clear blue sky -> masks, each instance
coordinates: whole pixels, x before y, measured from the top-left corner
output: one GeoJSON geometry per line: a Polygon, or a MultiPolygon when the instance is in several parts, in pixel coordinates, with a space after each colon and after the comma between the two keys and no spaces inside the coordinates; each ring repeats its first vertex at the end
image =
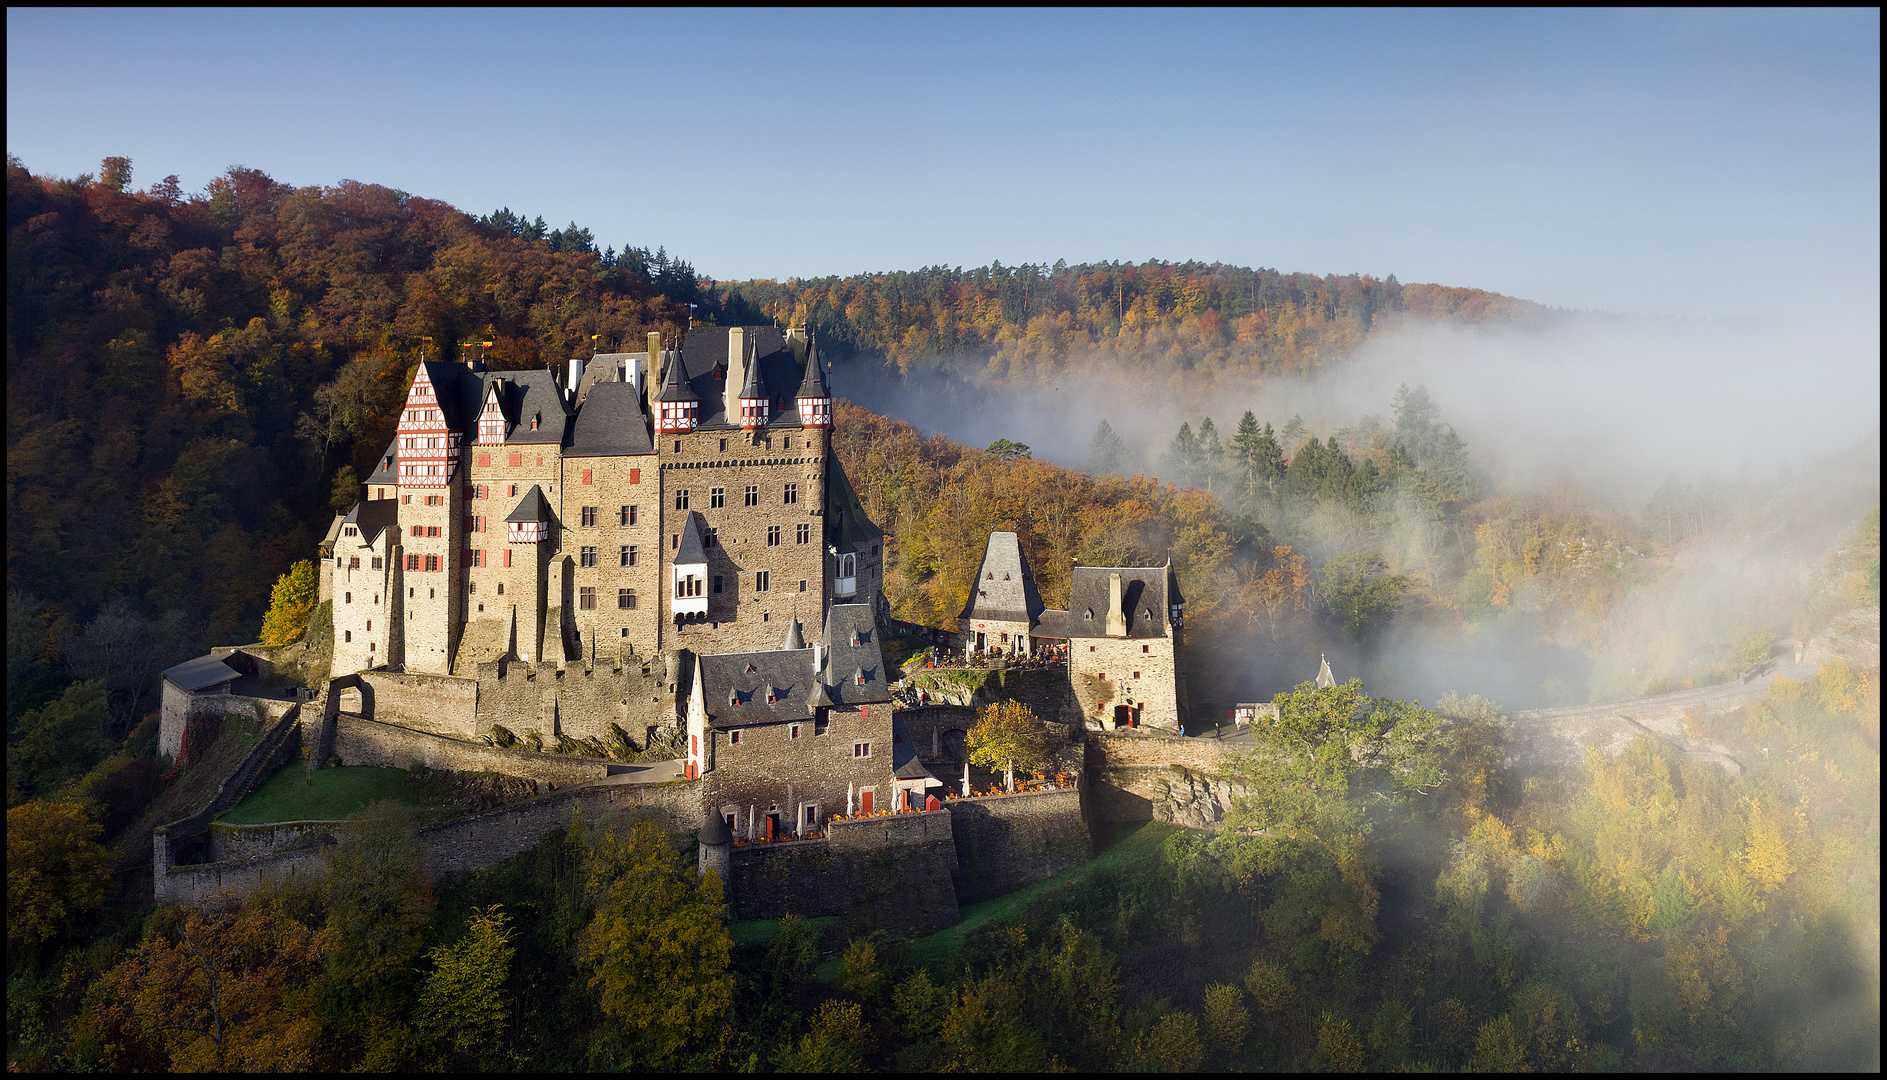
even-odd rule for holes
{"type": "Polygon", "coordinates": [[[1778,304],[1839,307],[1879,327],[1879,12],[976,12],[205,11],[8,10],[7,148],[37,174],[94,173],[105,155],[131,156],[140,189],[174,172],[189,191],[236,163],[296,185],[375,181],[482,213],[503,205],[560,226],[574,218],[606,244],[664,246],[718,279],[827,275],[928,265],[1186,258],[1483,287],[1566,307],[1721,316],[1778,304]]]}

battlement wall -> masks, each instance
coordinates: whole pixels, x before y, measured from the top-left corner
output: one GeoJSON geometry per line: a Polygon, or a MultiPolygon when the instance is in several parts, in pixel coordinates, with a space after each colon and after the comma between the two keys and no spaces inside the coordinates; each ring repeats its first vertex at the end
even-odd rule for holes
{"type": "Polygon", "coordinates": [[[1226,775],[1228,749],[1217,739],[1187,738],[1135,731],[1087,732],[1088,809],[1091,820],[1113,822],[1155,820],[1198,829],[1212,828],[1221,820],[1235,798],[1245,793],[1245,787],[1226,775]]]}
{"type": "Polygon", "coordinates": [[[621,668],[600,657],[593,670],[576,661],[559,670],[553,665],[530,665],[509,660],[478,665],[479,700],[476,733],[488,733],[495,722],[521,735],[534,731],[548,738],[560,733],[575,738],[608,738],[611,723],[619,724],[639,748],[645,745],[650,728],[668,725],[677,719],[676,693],[660,658],[646,665],[628,656],[617,660],[621,668]]]}

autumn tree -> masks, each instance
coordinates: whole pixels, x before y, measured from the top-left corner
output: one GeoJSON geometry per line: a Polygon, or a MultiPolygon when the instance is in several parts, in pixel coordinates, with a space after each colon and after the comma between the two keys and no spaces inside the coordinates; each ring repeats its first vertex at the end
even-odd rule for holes
{"type": "Polygon", "coordinates": [[[580,957],[593,973],[588,984],[598,992],[603,1013],[635,1034],[654,1060],[668,1060],[691,1040],[705,1035],[732,1003],[734,979],[729,969],[731,944],[721,919],[723,904],[718,879],[712,875],[698,878],[683,865],[671,842],[652,819],[638,818],[595,832],[588,861],[587,888],[596,912],[581,938],[580,957]]]}
{"type": "Polygon", "coordinates": [[[318,601],[318,584],[313,562],[304,560],[296,563],[279,578],[273,590],[271,606],[264,619],[261,638],[264,645],[279,646],[291,644],[302,636],[318,601]]]}
{"type": "Polygon", "coordinates": [[[1405,575],[1388,573],[1386,561],[1379,553],[1352,551],[1334,556],[1323,568],[1323,592],[1329,609],[1339,617],[1352,641],[1362,641],[1372,636],[1393,614],[1412,584],[1405,575]]]}
{"type": "Polygon", "coordinates": [[[965,746],[970,764],[992,769],[1000,768],[1012,773],[1016,770],[1039,774],[1045,772],[1053,761],[1046,730],[1029,707],[1019,702],[998,700],[979,709],[978,719],[965,734],[965,746]]]}
{"type": "Polygon", "coordinates": [[[398,802],[375,801],[342,831],[339,842],[325,850],[321,892],[327,908],[327,927],[335,932],[328,964],[330,1014],[351,1031],[367,1038],[368,1060],[390,1068],[406,1051],[396,1026],[416,980],[415,965],[424,948],[423,933],[436,903],[426,872],[413,811],[398,802]]]}
{"type": "Polygon", "coordinates": [[[46,794],[82,774],[112,750],[111,742],[102,732],[109,727],[110,713],[106,690],[100,682],[87,680],[69,684],[59,698],[21,716],[16,724],[17,738],[7,752],[8,787],[24,796],[46,794]]]}
{"type": "Polygon", "coordinates": [[[419,1028],[433,1038],[449,1045],[464,1061],[476,1063],[497,1050],[502,1043],[510,1013],[503,992],[515,951],[508,917],[499,904],[475,910],[465,934],[454,944],[433,948],[428,955],[435,967],[421,988],[416,1016],[419,1028]]]}
{"type": "Polygon", "coordinates": [[[90,996],[90,1024],[102,1043],[106,1062],[113,1067],[152,1067],[169,1071],[305,1071],[311,1068],[322,1028],[309,1009],[308,995],[336,934],[332,929],[314,929],[286,914],[279,900],[257,899],[243,905],[229,893],[202,910],[189,912],[173,934],[151,937],[101,979],[90,996]]]}
{"type": "Polygon", "coordinates": [[[73,926],[103,904],[110,881],[110,853],[96,841],[101,827],[78,803],[35,800],[11,807],[7,810],[7,923],[9,948],[32,948],[73,926]]]}

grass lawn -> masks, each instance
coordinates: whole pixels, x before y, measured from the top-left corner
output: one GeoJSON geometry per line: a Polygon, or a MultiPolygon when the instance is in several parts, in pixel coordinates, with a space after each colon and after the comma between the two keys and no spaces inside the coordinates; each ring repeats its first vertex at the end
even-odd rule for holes
{"type": "Polygon", "coordinates": [[[261,824],[298,820],[339,820],[365,809],[370,801],[390,799],[402,802],[423,813],[454,808],[426,785],[401,769],[369,767],[338,767],[318,770],[310,776],[299,762],[293,762],[280,769],[244,801],[216,819],[229,824],[261,824]]]}
{"type": "MultiPolygon", "coordinates": [[[[948,960],[963,944],[970,934],[988,925],[1021,916],[1033,902],[1048,893],[1101,871],[1128,867],[1156,859],[1166,838],[1182,830],[1178,826],[1152,821],[1117,825],[1110,844],[1094,859],[1007,895],[962,907],[960,923],[908,944],[908,955],[916,964],[929,965],[948,960]]],[[[836,957],[815,968],[815,976],[834,983],[840,974],[840,961],[836,957]]]]}
{"type": "MultiPolygon", "coordinates": [[[[752,919],[730,923],[728,927],[729,935],[736,944],[770,944],[779,931],[778,921],[773,919],[752,919]]],[[[825,928],[841,921],[839,916],[808,918],[804,920],[817,931],[823,932],[825,928]]]]}

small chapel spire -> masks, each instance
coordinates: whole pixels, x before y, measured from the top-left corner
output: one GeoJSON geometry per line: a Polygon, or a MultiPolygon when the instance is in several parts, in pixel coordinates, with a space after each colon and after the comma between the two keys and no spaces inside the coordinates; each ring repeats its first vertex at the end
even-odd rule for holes
{"type": "Polygon", "coordinates": [[[1315,684],[1318,689],[1330,688],[1336,684],[1326,658],[1320,653],[1320,669],[1317,675],[1315,684]]]}

